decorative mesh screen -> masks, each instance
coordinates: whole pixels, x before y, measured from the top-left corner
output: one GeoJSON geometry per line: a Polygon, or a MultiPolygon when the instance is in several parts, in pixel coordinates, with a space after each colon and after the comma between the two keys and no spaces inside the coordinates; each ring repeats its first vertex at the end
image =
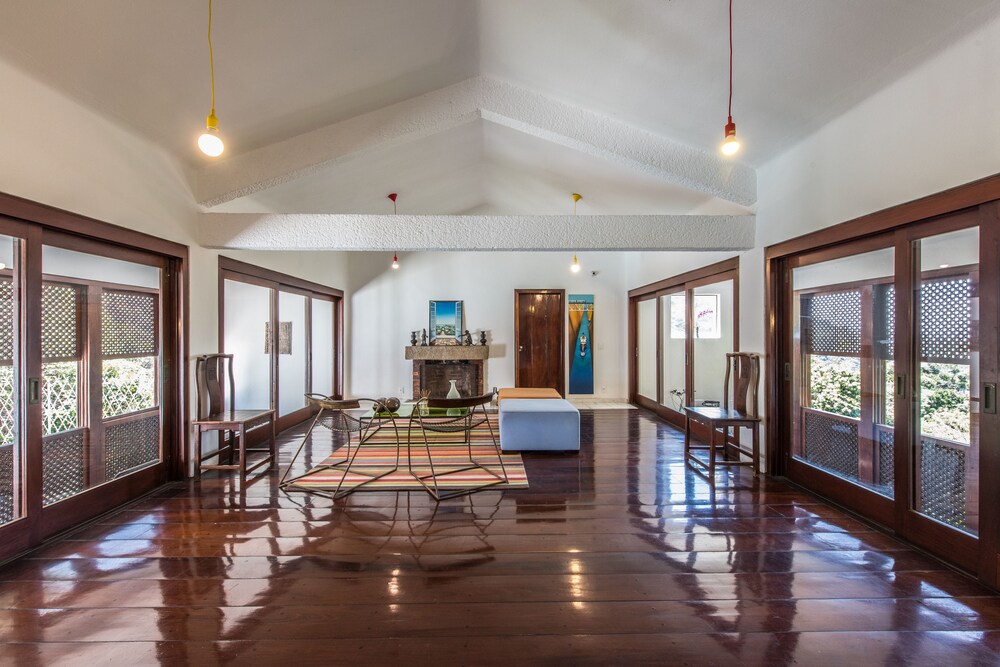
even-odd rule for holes
{"type": "Polygon", "coordinates": [[[6,523],[14,519],[14,505],[13,501],[14,485],[13,446],[7,445],[0,447],[0,524],[6,523]]]}
{"type": "Polygon", "coordinates": [[[85,487],[85,479],[84,475],[86,456],[86,443],[83,431],[75,431],[66,434],[51,436],[43,440],[42,449],[43,458],[42,462],[43,474],[42,486],[43,504],[49,505],[83,491],[85,487]]]}
{"type": "Polygon", "coordinates": [[[159,461],[160,434],[160,422],[158,413],[147,417],[107,425],[105,433],[106,476],[109,481],[122,476],[139,468],[154,464],[159,461]]]}
{"type": "Polygon", "coordinates": [[[147,409],[155,406],[156,357],[105,360],[102,365],[102,415],[107,418],[147,409]]]}
{"type": "Polygon", "coordinates": [[[43,412],[43,433],[47,435],[75,429],[79,426],[79,402],[78,398],[79,378],[79,361],[66,361],[54,363],[43,363],[42,370],[41,395],[43,412]]]}
{"type": "Polygon", "coordinates": [[[923,361],[943,363],[962,364],[970,364],[971,318],[971,280],[967,277],[955,277],[938,280],[924,281],[921,285],[920,308],[920,354],[923,361]]]}
{"type": "Polygon", "coordinates": [[[880,430],[878,434],[878,447],[879,473],[877,483],[881,486],[892,488],[894,483],[894,430],[880,430]]]}
{"type": "Polygon", "coordinates": [[[847,356],[859,356],[861,352],[861,298],[859,290],[801,295],[801,309],[803,345],[806,353],[820,355],[847,356]]]}
{"type": "Polygon", "coordinates": [[[9,366],[0,366],[0,445],[8,445],[16,442],[17,428],[14,395],[14,367],[9,366]]]}
{"type": "Polygon", "coordinates": [[[946,446],[930,440],[923,440],[921,444],[921,464],[920,473],[921,505],[919,509],[922,513],[949,524],[958,527],[966,527],[966,489],[965,485],[966,455],[963,449],[946,446]]]}
{"type": "Polygon", "coordinates": [[[812,464],[853,480],[858,479],[858,422],[806,411],[803,416],[805,424],[804,435],[805,459],[812,464]]]}
{"type": "Polygon", "coordinates": [[[80,290],[74,286],[45,282],[42,287],[42,333],[41,337],[43,361],[74,360],[81,358],[81,350],[79,338],[80,304],[80,290]]]}
{"type": "Polygon", "coordinates": [[[139,292],[103,290],[102,295],[102,355],[106,357],[128,357],[155,356],[157,352],[156,312],[157,308],[157,295],[139,292]]]}
{"type": "Polygon", "coordinates": [[[13,336],[15,330],[14,323],[14,304],[13,282],[11,278],[1,278],[0,283],[0,363],[12,363],[14,342],[13,336]]]}

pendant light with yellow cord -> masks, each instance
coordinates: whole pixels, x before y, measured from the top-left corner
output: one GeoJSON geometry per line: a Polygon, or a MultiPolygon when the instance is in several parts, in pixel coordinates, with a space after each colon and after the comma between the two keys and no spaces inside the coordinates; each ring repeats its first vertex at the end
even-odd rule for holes
{"type": "Polygon", "coordinates": [[[202,153],[210,157],[219,157],[224,151],[224,144],[219,134],[219,122],[216,115],[215,100],[214,56],[212,42],[212,0],[208,0],[208,39],[211,87],[211,110],[206,119],[206,128],[198,138],[198,146],[202,153]]]}

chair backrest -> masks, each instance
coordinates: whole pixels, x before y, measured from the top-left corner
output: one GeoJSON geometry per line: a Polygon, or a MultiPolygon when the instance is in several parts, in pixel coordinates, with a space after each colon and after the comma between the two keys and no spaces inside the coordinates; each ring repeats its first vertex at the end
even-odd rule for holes
{"type": "Polygon", "coordinates": [[[197,405],[198,419],[204,419],[209,415],[222,413],[226,408],[226,400],[227,392],[231,402],[230,409],[235,411],[234,388],[234,380],[232,366],[233,354],[209,354],[196,356],[196,369],[197,405]]]}
{"type": "Polygon", "coordinates": [[[729,408],[730,386],[732,380],[733,409],[737,410],[754,417],[758,417],[758,390],[760,367],[760,354],[743,352],[727,353],[727,366],[724,384],[724,407],[729,408]]]}

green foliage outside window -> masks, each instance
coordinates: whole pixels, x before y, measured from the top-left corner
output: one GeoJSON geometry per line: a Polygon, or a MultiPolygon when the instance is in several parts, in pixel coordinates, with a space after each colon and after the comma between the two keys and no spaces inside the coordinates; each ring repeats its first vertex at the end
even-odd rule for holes
{"type": "MultiPolygon", "coordinates": [[[[970,411],[970,369],[969,365],[922,362],[920,376],[921,433],[927,436],[969,444],[971,436],[970,411]]],[[[810,357],[810,404],[812,408],[856,419],[860,418],[860,358],[815,355],[810,357]]],[[[893,426],[895,368],[892,361],[886,361],[884,367],[883,393],[884,403],[881,416],[875,421],[893,426]]]]}

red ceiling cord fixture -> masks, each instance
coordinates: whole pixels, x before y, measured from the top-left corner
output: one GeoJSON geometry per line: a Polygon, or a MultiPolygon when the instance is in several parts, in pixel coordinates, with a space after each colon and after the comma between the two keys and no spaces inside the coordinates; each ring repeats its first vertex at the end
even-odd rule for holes
{"type": "Polygon", "coordinates": [[[727,156],[731,156],[737,153],[740,148],[740,143],[737,138],[736,133],[736,126],[733,120],[732,115],[733,79],[733,0],[730,0],[729,5],[729,92],[728,121],[725,127],[725,138],[721,148],[722,153],[727,156]]]}
{"type": "MultiPolygon", "coordinates": [[[[397,193],[391,193],[386,197],[393,202],[394,216],[397,212],[396,201],[397,197],[397,193]]],[[[393,259],[391,264],[391,268],[395,270],[399,269],[399,264],[397,254],[398,253],[394,252],[393,259]]]]}

